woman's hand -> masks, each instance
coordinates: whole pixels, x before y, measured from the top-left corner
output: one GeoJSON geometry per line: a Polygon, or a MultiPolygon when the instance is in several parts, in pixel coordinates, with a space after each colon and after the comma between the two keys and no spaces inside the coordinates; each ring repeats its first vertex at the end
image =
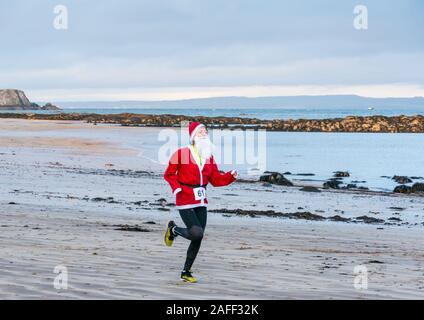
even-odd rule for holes
{"type": "Polygon", "coordinates": [[[238,177],[238,173],[237,170],[232,170],[231,173],[235,179],[236,178],[238,177]]]}

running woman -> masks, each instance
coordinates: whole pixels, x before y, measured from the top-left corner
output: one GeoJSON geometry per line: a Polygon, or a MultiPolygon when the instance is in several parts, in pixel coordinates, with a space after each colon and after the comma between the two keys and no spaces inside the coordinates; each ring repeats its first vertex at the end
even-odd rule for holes
{"type": "Polygon", "coordinates": [[[197,122],[193,122],[189,124],[190,146],[178,149],[171,157],[168,166],[164,174],[165,180],[170,184],[173,194],[176,195],[176,206],[185,225],[185,228],[177,226],[173,220],[168,222],[165,234],[165,245],[172,246],[174,240],[178,235],[191,241],[187,253],[187,255],[181,277],[185,281],[193,283],[198,281],[192,274],[191,268],[195,260],[201,245],[207,221],[207,207],[208,201],[206,197],[206,186],[210,183],[215,187],[219,187],[228,185],[235,181],[237,177],[237,171],[235,170],[225,173],[219,171],[212,154],[214,147],[209,138],[207,128],[202,124],[197,122]]]}

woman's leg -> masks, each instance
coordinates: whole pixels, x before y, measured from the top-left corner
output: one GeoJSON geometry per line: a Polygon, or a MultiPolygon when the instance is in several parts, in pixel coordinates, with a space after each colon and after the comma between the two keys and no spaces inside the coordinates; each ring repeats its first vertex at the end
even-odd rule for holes
{"type": "Polygon", "coordinates": [[[201,230],[198,235],[197,239],[192,240],[187,251],[187,256],[184,267],[184,270],[189,271],[191,268],[196,258],[200,248],[207,222],[207,208],[205,207],[198,207],[193,210],[195,210],[195,214],[199,223],[201,230]]]}
{"type": "Polygon", "coordinates": [[[173,230],[175,234],[179,235],[189,240],[194,240],[200,236],[202,231],[204,230],[199,230],[201,229],[201,225],[199,220],[198,219],[196,214],[195,209],[182,209],[184,210],[179,210],[180,215],[183,221],[186,226],[186,228],[182,228],[177,226],[173,230]]]}
{"type": "Polygon", "coordinates": [[[206,226],[207,216],[207,212],[206,207],[196,207],[198,208],[180,210],[180,215],[187,228],[174,227],[174,233],[192,241],[191,242],[187,251],[187,256],[184,268],[185,271],[189,271],[195,259],[200,248],[201,242],[203,238],[204,230],[206,226]]]}

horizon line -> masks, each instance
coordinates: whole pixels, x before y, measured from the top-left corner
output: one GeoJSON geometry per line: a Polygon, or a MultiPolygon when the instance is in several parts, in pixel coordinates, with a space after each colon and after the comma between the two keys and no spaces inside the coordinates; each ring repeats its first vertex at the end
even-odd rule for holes
{"type": "MultiPolygon", "coordinates": [[[[245,96],[241,95],[217,96],[202,97],[192,98],[170,99],[163,99],[159,100],[153,99],[128,99],[130,100],[121,99],[113,100],[115,99],[106,100],[102,99],[96,100],[87,99],[89,100],[80,99],[76,100],[56,100],[55,99],[56,103],[61,103],[102,102],[153,102],[157,103],[164,102],[176,102],[183,101],[204,100],[219,99],[232,98],[255,99],[278,98],[285,98],[308,97],[357,97],[361,98],[381,100],[386,99],[415,99],[419,98],[424,99],[424,96],[410,96],[398,97],[394,96],[380,97],[376,97],[354,94],[326,94],[304,95],[300,94],[298,95],[280,95],[258,96],[245,96]]],[[[37,102],[48,102],[50,101],[44,100],[38,100],[37,102]]],[[[18,88],[13,90],[19,90],[18,88]]]]}

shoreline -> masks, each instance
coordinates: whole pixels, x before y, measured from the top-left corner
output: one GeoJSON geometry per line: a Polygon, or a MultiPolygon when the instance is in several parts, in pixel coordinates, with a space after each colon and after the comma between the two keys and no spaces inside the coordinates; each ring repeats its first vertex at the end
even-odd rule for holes
{"type": "Polygon", "coordinates": [[[168,114],[160,115],[123,113],[119,114],[98,114],[68,113],[46,114],[22,113],[14,113],[0,113],[0,119],[52,120],[83,121],[94,125],[99,124],[115,124],[123,126],[138,127],[180,127],[182,122],[199,121],[212,128],[233,130],[238,129],[244,130],[251,129],[257,130],[262,129],[269,131],[282,132],[340,132],[373,133],[424,133],[424,115],[407,116],[403,115],[395,116],[382,116],[378,115],[370,116],[347,116],[343,118],[315,119],[299,119],[295,120],[289,119],[262,120],[255,118],[226,117],[189,116],[168,114]]]}
{"type": "MultiPolygon", "coordinates": [[[[0,135],[0,146],[10,148],[30,148],[34,150],[50,149],[58,149],[70,155],[87,154],[98,154],[99,158],[107,156],[121,156],[124,161],[131,158],[143,160],[147,160],[153,167],[143,171],[152,171],[163,170],[163,164],[153,163],[150,153],[145,157],[142,149],[144,139],[140,135],[156,138],[158,127],[123,127],[113,124],[103,124],[96,126],[83,121],[55,120],[0,119],[1,124],[0,135]],[[137,137],[139,144],[135,146],[123,137],[128,135],[137,137]]],[[[392,175],[386,175],[379,177],[389,182],[394,187],[374,188],[367,184],[367,181],[350,177],[349,172],[342,172],[346,177],[336,177],[335,171],[326,176],[315,177],[316,173],[277,172],[268,170],[253,176],[240,176],[237,182],[269,186],[285,185],[284,181],[293,182],[295,187],[301,187],[323,190],[330,190],[340,192],[344,191],[359,194],[392,195],[407,194],[418,197],[422,196],[423,177],[415,175],[405,176],[400,175],[394,170],[392,175]],[[279,182],[277,178],[268,175],[281,174],[283,183],[279,182]],[[413,183],[420,186],[420,190],[413,190],[413,183]],[[401,180],[394,180],[395,176],[401,180]]],[[[128,169],[138,170],[138,164],[125,161],[125,165],[129,165],[128,169]]],[[[117,167],[104,164],[112,173],[117,167]]],[[[71,161],[66,167],[72,169],[73,165],[71,161]]]]}
{"type": "MultiPolygon", "coordinates": [[[[137,157],[137,152],[131,149],[127,149],[117,141],[111,141],[105,134],[110,131],[119,133],[124,129],[111,125],[107,125],[95,127],[83,122],[60,121],[54,122],[42,120],[2,120],[4,133],[0,132],[0,142],[4,151],[0,150],[0,161],[9,159],[8,166],[15,161],[20,152],[31,156],[32,160],[25,164],[25,169],[42,170],[54,176],[63,174],[72,176],[76,179],[124,179],[132,180],[136,179],[161,182],[164,166],[146,167],[146,161],[137,157]],[[100,130],[100,134],[92,137],[93,131],[100,130]],[[58,137],[56,135],[65,131],[66,135],[58,137]],[[87,130],[82,136],[80,130],[87,130]],[[74,132],[80,135],[74,138],[74,132]],[[48,152],[53,152],[51,156],[47,156],[48,152]]],[[[248,192],[265,194],[278,197],[281,193],[287,196],[295,195],[301,199],[305,197],[352,199],[361,198],[387,199],[394,203],[389,206],[403,211],[405,207],[395,205],[396,201],[422,201],[422,193],[403,193],[374,190],[363,187],[325,187],[326,182],[334,180],[340,182],[342,178],[329,177],[325,180],[305,180],[301,177],[315,174],[305,173],[297,174],[286,172],[289,184],[282,184],[272,179],[261,179],[265,177],[271,178],[275,172],[266,171],[260,176],[239,178],[234,185],[238,190],[244,190],[248,192]]],[[[300,220],[351,222],[357,223],[362,220],[383,225],[401,225],[404,221],[395,220],[396,216],[374,217],[375,211],[357,212],[348,217],[342,217],[338,211],[323,216],[320,209],[313,211],[302,206],[276,207],[270,205],[262,208],[250,207],[218,206],[211,209],[226,215],[258,217],[279,217],[300,220]]],[[[95,195],[91,197],[84,195],[73,195],[69,193],[70,197],[83,203],[92,202],[103,204],[111,203],[123,208],[132,208],[132,210],[144,210],[156,205],[154,201],[143,203],[121,199],[113,194],[107,196],[95,195]]],[[[161,206],[160,211],[173,210],[168,199],[166,204],[161,206]]],[[[27,192],[17,188],[10,193],[21,196],[27,192]]],[[[153,128],[138,128],[138,132],[152,132],[153,128]]],[[[237,197],[237,193],[225,192],[222,194],[229,197],[237,197]]],[[[410,221],[409,226],[422,224],[422,221],[410,221]]],[[[42,198],[51,199],[51,194],[47,192],[42,198]]],[[[63,200],[68,198],[62,195],[63,200]]],[[[135,129],[126,128],[131,131],[135,129]]]]}
{"type": "Polygon", "coordinates": [[[357,299],[420,299],[423,288],[423,246],[424,198],[411,195],[383,194],[378,192],[343,190],[302,191],[300,186],[265,185],[261,182],[238,182],[224,188],[208,188],[209,212],[204,241],[193,269],[200,281],[195,285],[180,282],[179,276],[188,244],[184,239],[177,239],[171,249],[163,244],[164,225],[171,219],[182,225],[171,190],[160,174],[162,167],[149,167],[147,160],[125,152],[110,153],[108,144],[101,143],[81,153],[80,144],[89,139],[116,144],[125,140],[123,131],[132,135],[134,130],[142,136],[155,137],[155,130],[147,128],[118,128],[109,125],[94,127],[88,123],[3,120],[0,136],[62,138],[56,141],[47,139],[42,147],[29,143],[23,148],[17,139],[14,145],[0,147],[0,209],[2,217],[0,239],[5,245],[0,248],[0,297],[10,299],[259,299],[332,299],[336,298],[357,299]],[[58,290],[53,286],[56,266],[65,266],[68,271],[68,290],[58,290]],[[358,265],[367,267],[369,288],[365,290],[354,289],[355,269],[358,265]],[[64,137],[78,137],[78,143],[66,149],[56,142],[67,143],[64,137]],[[256,276],[265,270],[267,278],[258,283],[256,276]],[[119,134],[120,140],[110,140],[110,132],[119,134]],[[268,212],[282,216],[274,218],[263,214],[268,212]],[[332,219],[350,219],[350,223],[338,222],[332,219]],[[297,212],[310,213],[293,215],[297,212]]]}

